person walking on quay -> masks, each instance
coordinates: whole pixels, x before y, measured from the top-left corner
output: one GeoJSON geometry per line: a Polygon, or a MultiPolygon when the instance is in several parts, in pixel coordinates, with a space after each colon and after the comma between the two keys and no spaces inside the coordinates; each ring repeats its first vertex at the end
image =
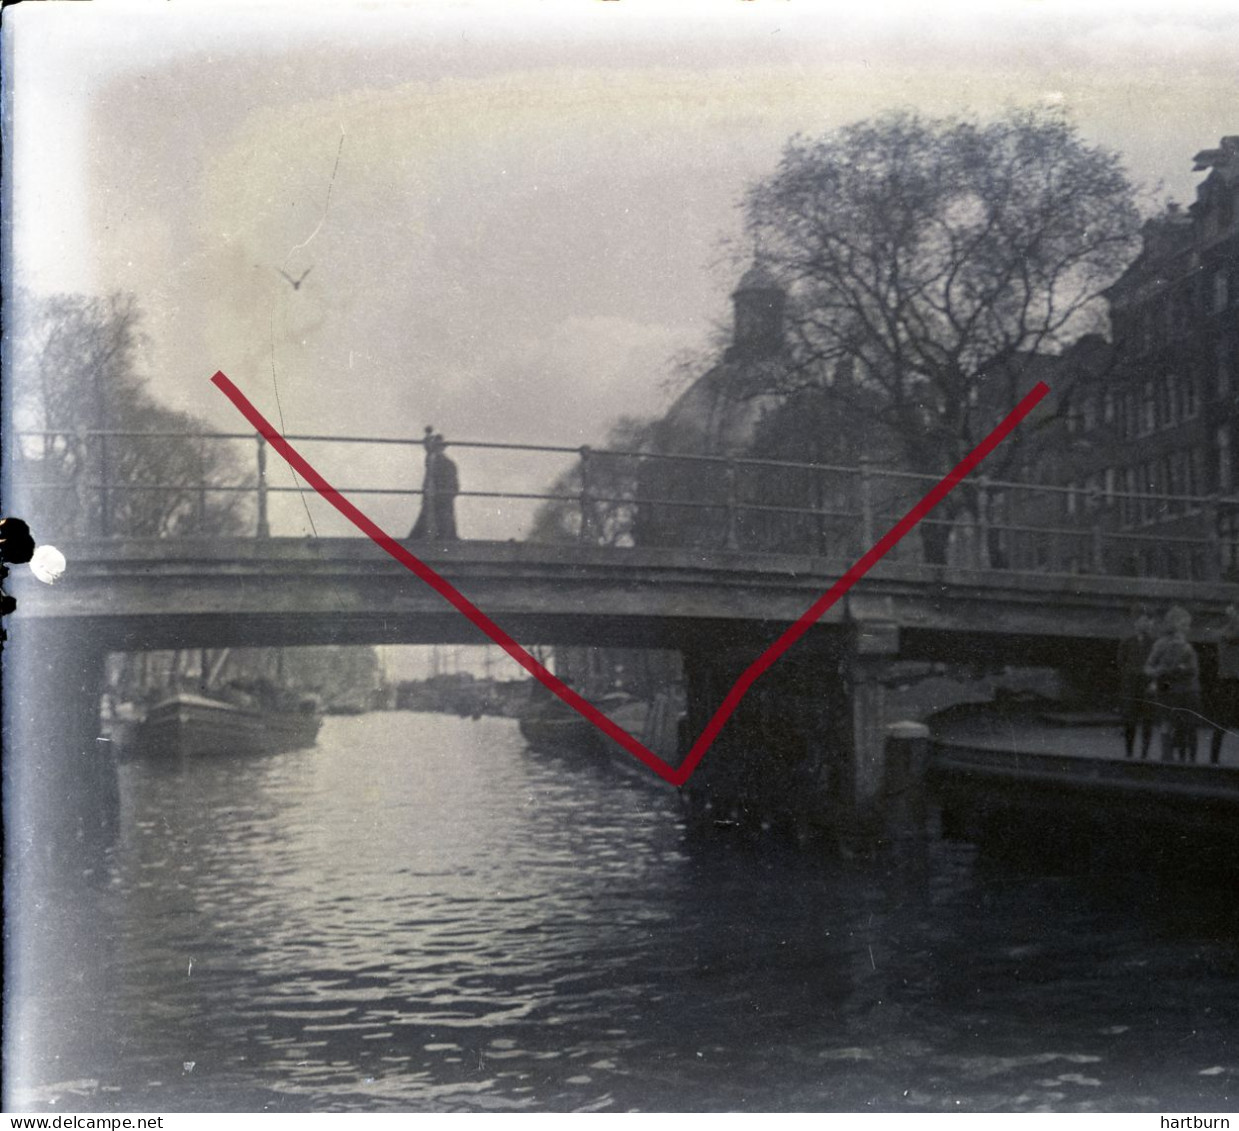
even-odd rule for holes
{"type": "Polygon", "coordinates": [[[1232,604],[1226,610],[1227,619],[1219,633],[1217,674],[1209,712],[1212,728],[1210,755],[1211,764],[1218,765],[1224,737],[1229,732],[1233,734],[1239,727],[1239,606],[1232,604]]]}
{"type": "Polygon", "coordinates": [[[409,540],[428,540],[451,541],[458,540],[455,512],[455,502],[459,489],[458,467],[446,454],[447,445],[442,435],[436,433],[427,425],[422,443],[426,449],[425,468],[423,480],[421,508],[414,526],[409,535],[409,540]]]}
{"type": "Polygon", "coordinates": [[[1162,725],[1162,761],[1170,761],[1173,753],[1181,762],[1196,761],[1196,729],[1201,706],[1198,655],[1186,636],[1191,624],[1191,615],[1182,606],[1173,606],[1166,615],[1164,634],[1154,643],[1144,670],[1151,680],[1162,725]]]}
{"type": "Polygon", "coordinates": [[[1120,643],[1117,659],[1120,689],[1120,702],[1126,758],[1133,758],[1137,730],[1140,735],[1140,759],[1147,759],[1154,728],[1153,701],[1147,690],[1149,679],[1144,670],[1155,640],[1153,619],[1146,609],[1140,608],[1136,613],[1133,634],[1120,643]]]}

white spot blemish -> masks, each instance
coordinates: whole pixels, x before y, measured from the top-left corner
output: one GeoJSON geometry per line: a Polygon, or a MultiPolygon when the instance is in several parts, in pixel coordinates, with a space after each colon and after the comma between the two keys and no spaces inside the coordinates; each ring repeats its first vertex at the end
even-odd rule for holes
{"type": "Polygon", "coordinates": [[[38,580],[47,584],[53,584],[59,580],[64,573],[67,565],[64,555],[55,547],[51,545],[41,545],[36,548],[29,564],[31,571],[38,580]]]}

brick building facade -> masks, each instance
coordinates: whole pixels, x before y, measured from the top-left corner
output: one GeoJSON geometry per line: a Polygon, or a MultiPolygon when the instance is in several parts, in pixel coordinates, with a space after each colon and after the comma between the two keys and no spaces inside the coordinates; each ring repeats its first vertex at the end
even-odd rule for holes
{"type": "MultiPolygon", "coordinates": [[[[1189,209],[1172,204],[1144,225],[1142,253],[1108,290],[1112,345],[1086,338],[1062,356],[1058,365],[1078,377],[1081,393],[1064,406],[1058,432],[1041,455],[1042,480],[1057,484],[1061,536],[1041,543],[1040,562],[1013,562],[1070,571],[1100,568],[1103,572],[1184,579],[1239,575],[1239,335],[1239,135],[1195,156],[1196,169],[1207,172],[1189,209]]],[[[1020,509],[1021,521],[1041,520],[1044,502],[1020,509]]]]}

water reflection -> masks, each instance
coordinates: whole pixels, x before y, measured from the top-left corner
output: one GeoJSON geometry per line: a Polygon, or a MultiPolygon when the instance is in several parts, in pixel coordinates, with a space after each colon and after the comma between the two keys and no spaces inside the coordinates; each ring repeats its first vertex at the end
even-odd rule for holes
{"type": "Polygon", "coordinates": [[[124,767],[124,830],[110,886],[81,910],[93,973],[65,991],[63,959],[48,960],[53,976],[29,982],[18,1017],[31,1036],[15,1059],[18,1107],[144,1110],[239,1108],[473,1110],[568,1109],[1103,1110],[1186,1103],[1220,1110],[1232,1101],[1239,1072],[1233,1034],[1238,1005],[1235,912],[1145,876],[1095,881],[979,869],[967,847],[937,846],[923,869],[846,865],[771,846],[685,845],[670,791],[526,752],[511,722],[397,713],[327,719],[318,748],[264,759],[199,761],[180,768],[143,762],[124,767]]]}

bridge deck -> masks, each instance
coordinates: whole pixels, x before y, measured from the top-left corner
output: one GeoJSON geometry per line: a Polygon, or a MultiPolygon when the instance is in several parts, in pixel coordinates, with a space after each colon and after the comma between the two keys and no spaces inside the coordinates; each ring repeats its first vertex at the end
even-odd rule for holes
{"type": "MultiPolygon", "coordinates": [[[[15,573],[10,585],[19,601],[15,624],[30,620],[89,621],[115,635],[115,626],[146,627],[139,635],[170,647],[243,642],[236,626],[249,622],[245,642],[315,642],[310,637],[353,642],[449,642],[470,626],[436,593],[366,539],[101,540],[62,546],[69,570],[54,588],[15,573]]],[[[657,638],[662,625],[682,635],[705,623],[730,624],[744,636],[797,620],[852,562],[821,557],[734,552],[468,541],[416,547],[417,554],[493,618],[522,639],[617,643],[628,625],[630,639],[657,638]]],[[[889,651],[939,657],[942,635],[968,638],[968,646],[1023,657],[1040,642],[1093,641],[1107,649],[1128,631],[1133,602],[1188,604],[1205,632],[1237,592],[1230,584],[949,568],[886,559],[877,565],[822,621],[827,625],[860,622],[886,623],[895,630],[889,651]]]]}

